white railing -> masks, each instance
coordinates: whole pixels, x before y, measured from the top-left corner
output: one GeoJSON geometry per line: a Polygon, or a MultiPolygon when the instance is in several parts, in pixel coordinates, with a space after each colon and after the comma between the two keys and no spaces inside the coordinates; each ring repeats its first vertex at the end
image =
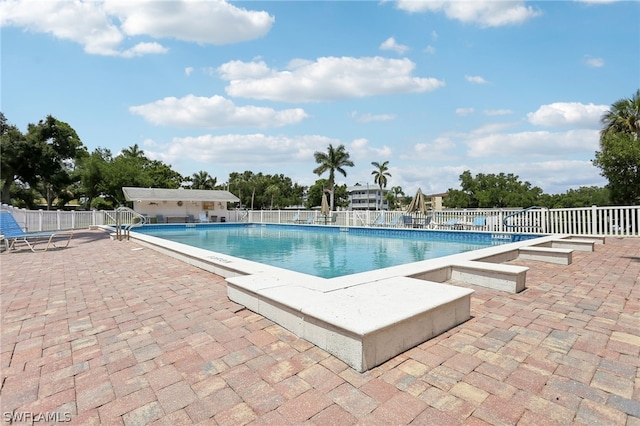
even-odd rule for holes
{"type": "MultiPolygon", "coordinates": [[[[521,209],[451,209],[430,211],[427,215],[432,217],[431,226],[435,227],[452,219],[456,219],[464,226],[472,223],[476,217],[485,217],[484,226],[472,228],[482,231],[555,234],[640,236],[640,206],[623,206],[601,207],[593,206],[584,208],[550,209],[543,208],[521,209]]],[[[257,211],[248,211],[243,215],[243,222],[260,223],[310,223],[319,224],[324,223],[324,218],[318,210],[261,210],[257,211]]],[[[387,226],[394,224],[400,227],[404,226],[401,217],[409,214],[403,211],[337,211],[337,221],[331,224],[342,226],[371,226],[375,224],[380,215],[384,214],[384,219],[378,226],[387,226]]],[[[424,218],[418,215],[418,223],[424,218]]]]}
{"type": "Polygon", "coordinates": [[[2,209],[10,212],[22,228],[27,232],[58,231],[63,230],[86,229],[92,226],[115,224],[115,211],[66,211],[56,210],[54,211],[21,209],[6,205],[2,205],[2,209]]]}
{"type": "MultiPolygon", "coordinates": [[[[443,224],[450,219],[457,219],[462,224],[471,224],[477,216],[486,219],[482,227],[468,227],[471,229],[498,232],[541,233],[588,235],[640,236],[640,206],[621,206],[601,207],[593,206],[584,208],[550,209],[543,208],[521,209],[448,209],[431,211],[426,215],[431,217],[431,225],[443,224]]],[[[2,209],[10,211],[22,227],[28,232],[80,229],[103,225],[116,225],[116,211],[64,211],[26,210],[3,205],[2,209]]],[[[234,210],[229,212],[228,222],[271,223],[281,224],[294,223],[325,224],[325,219],[319,210],[234,210]]],[[[405,211],[339,211],[332,213],[337,215],[335,222],[330,219],[328,223],[339,226],[393,226],[404,227],[402,217],[408,215],[405,211]],[[384,215],[384,219],[378,220],[380,215],[384,215]]],[[[420,224],[424,217],[418,217],[420,224]]]]}

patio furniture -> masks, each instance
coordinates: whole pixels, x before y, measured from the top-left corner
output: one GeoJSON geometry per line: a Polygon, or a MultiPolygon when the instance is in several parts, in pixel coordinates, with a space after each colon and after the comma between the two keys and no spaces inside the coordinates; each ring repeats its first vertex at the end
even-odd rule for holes
{"type": "Polygon", "coordinates": [[[28,233],[23,230],[12,215],[5,210],[0,213],[0,232],[4,239],[5,248],[9,251],[14,250],[18,244],[25,244],[32,252],[36,252],[36,248],[37,244],[46,241],[45,248],[39,251],[46,251],[52,245],[58,248],[62,248],[55,245],[54,241],[54,237],[59,236],[69,236],[66,243],[63,247],[67,247],[73,235],[72,231],[64,234],[50,232],[28,233]]]}

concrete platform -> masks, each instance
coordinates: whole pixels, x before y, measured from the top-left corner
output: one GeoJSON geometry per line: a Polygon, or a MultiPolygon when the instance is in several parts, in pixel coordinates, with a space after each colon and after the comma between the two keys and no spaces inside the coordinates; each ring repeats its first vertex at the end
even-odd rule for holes
{"type": "Polygon", "coordinates": [[[409,349],[470,319],[470,297],[474,290],[404,277],[396,277],[328,291],[319,291],[292,283],[287,284],[279,277],[265,275],[259,276],[249,276],[227,278],[228,294],[231,300],[244,305],[337,357],[356,370],[362,372],[368,370],[409,349]]]}

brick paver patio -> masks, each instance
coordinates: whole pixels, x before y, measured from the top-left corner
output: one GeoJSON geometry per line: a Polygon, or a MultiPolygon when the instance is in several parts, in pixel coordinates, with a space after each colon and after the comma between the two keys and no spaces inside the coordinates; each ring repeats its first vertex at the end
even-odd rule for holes
{"type": "Polygon", "coordinates": [[[68,248],[39,253],[24,250],[1,254],[1,407],[3,424],[14,418],[29,424],[34,420],[70,420],[71,424],[140,425],[216,424],[221,425],[266,424],[374,425],[409,424],[530,425],[565,424],[640,426],[640,238],[609,238],[592,253],[575,252],[572,266],[517,261],[531,268],[527,276],[527,291],[514,295],[475,287],[471,320],[361,375],[334,357],[258,315],[227,299],[224,279],[130,242],[116,242],[100,231],[78,231],[68,248]]]}

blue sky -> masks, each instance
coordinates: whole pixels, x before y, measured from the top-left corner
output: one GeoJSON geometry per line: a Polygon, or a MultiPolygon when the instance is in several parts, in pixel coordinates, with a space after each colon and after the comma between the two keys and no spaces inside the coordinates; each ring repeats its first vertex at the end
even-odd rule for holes
{"type": "Polygon", "coordinates": [[[313,153],[343,143],[355,164],[337,183],[371,182],[372,162],[390,161],[389,187],[400,186],[410,195],[420,186],[425,193],[436,193],[459,187],[459,175],[466,170],[476,173],[512,173],[549,193],[561,193],[575,187],[607,184],[591,162],[598,147],[600,117],[615,100],[632,96],[640,86],[640,3],[616,1],[331,1],[226,2],[222,1],[35,1],[5,0],[0,2],[1,47],[1,110],[10,122],[23,129],[50,114],[72,126],[90,151],[102,146],[115,153],[137,143],[150,158],[164,161],[186,177],[203,169],[223,183],[231,171],[286,175],[304,186],[315,182],[313,153]]]}

